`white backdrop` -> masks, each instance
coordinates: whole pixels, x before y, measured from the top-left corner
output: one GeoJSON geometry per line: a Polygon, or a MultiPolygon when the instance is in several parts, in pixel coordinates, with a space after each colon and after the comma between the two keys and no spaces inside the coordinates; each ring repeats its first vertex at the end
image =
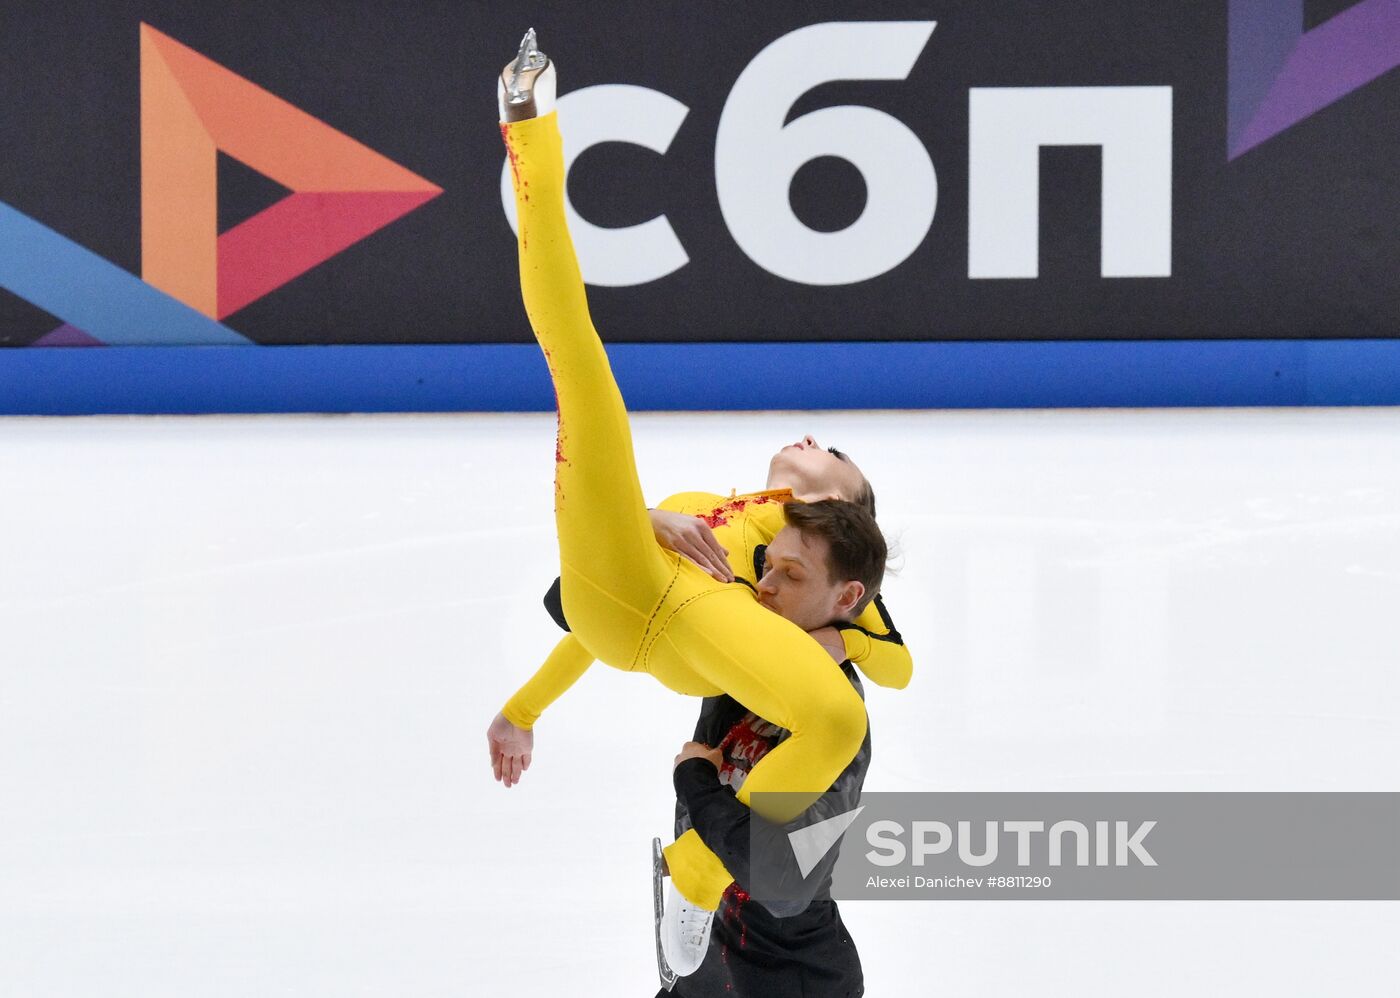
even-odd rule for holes
{"type": "MultiPolygon", "coordinates": [[[[650,995],[656,989],[650,933],[649,838],[670,830],[669,760],[691,730],[697,705],[645,678],[597,667],[538,725],[535,766],[510,792],[489,777],[484,726],[557,636],[538,600],[554,574],[551,497],[554,416],[461,416],[0,420],[0,995],[51,996],[650,995]]],[[[633,422],[646,492],[761,487],[768,454],[807,431],[850,452],[872,478],[903,568],[885,587],[889,606],[916,657],[910,689],[868,691],[875,751],[868,790],[1400,790],[1400,422],[1392,410],[641,415],[633,422]]],[[[1400,903],[918,902],[844,904],[873,996],[937,993],[990,995],[1391,994],[1400,978],[1400,903]]]]}

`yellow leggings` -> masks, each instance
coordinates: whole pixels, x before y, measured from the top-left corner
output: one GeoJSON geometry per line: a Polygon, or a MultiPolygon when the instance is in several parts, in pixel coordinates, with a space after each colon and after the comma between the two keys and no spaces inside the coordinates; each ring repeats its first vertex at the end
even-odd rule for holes
{"type": "MultiPolygon", "coordinates": [[[[626,409],[588,311],[584,287],[564,216],[564,168],[556,114],[502,126],[514,173],[522,293],[529,320],[549,366],[559,405],[555,498],[564,612],[577,640],[594,658],[619,669],[648,672],[674,691],[697,696],[730,695],[758,715],[792,732],[751,771],[738,797],[747,804],[755,792],[784,792],[783,803],[762,810],[770,820],[787,821],[828,788],[860,748],[866,729],[865,705],[827,653],[799,628],[758,604],[746,586],[720,584],[693,564],[656,544],[636,471],[626,409]]],[[[674,885],[690,902],[713,910],[733,878],[692,830],[665,851],[674,885]]]]}

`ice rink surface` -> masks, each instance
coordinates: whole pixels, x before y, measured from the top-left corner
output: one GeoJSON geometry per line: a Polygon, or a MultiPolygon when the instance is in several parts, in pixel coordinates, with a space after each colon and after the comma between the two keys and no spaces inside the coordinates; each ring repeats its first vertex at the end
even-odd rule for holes
{"type": "MultiPolygon", "coordinates": [[[[670,760],[692,729],[698,705],[644,677],[597,666],[538,724],[534,767],[508,792],[490,778],[483,733],[489,719],[556,640],[539,598],[557,571],[551,508],[554,415],[0,419],[0,996],[23,996],[650,996],[656,991],[650,910],[648,841],[671,828],[670,760]]],[[[646,495],[761,488],[769,454],[806,432],[850,452],[873,481],[900,566],[884,593],[917,663],[907,691],[867,690],[875,750],[867,790],[1400,790],[1400,414],[1393,410],[642,414],[633,420],[646,495]]],[[[1400,902],[962,902],[933,900],[842,904],[865,965],[868,995],[1378,995],[1400,988],[1400,902]]]]}

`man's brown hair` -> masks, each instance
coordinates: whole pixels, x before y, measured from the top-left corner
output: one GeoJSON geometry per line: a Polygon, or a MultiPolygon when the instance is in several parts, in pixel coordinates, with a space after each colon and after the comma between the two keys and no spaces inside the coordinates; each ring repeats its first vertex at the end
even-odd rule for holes
{"type": "Polygon", "coordinates": [[[865,592],[852,611],[857,616],[879,592],[888,557],[887,543],[874,518],[862,505],[844,500],[833,499],[807,503],[791,502],[783,506],[786,523],[800,532],[805,539],[820,537],[827,541],[830,552],[827,567],[829,579],[832,583],[856,580],[863,584],[865,592]]]}

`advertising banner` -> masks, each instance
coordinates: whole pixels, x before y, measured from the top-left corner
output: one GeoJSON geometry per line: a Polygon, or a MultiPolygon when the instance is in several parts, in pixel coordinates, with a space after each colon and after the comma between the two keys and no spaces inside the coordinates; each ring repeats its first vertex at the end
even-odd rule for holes
{"type": "Polygon", "coordinates": [[[529,25],[558,66],[572,228],[598,329],[608,344],[917,344],[1118,343],[1101,356],[1144,359],[1127,345],[1151,340],[1192,344],[1185,363],[1292,379],[1310,363],[1370,366],[1329,352],[1287,362],[1254,346],[1243,365],[1209,341],[1392,341],[1400,334],[1400,4],[1241,0],[1179,5],[1121,2],[656,4],[276,3],[241,0],[219,7],[127,0],[49,5],[21,0],[6,5],[0,64],[0,344],[11,347],[530,344],[519,296],[508,168],[496,126],[494,82],[529,25]]]}

